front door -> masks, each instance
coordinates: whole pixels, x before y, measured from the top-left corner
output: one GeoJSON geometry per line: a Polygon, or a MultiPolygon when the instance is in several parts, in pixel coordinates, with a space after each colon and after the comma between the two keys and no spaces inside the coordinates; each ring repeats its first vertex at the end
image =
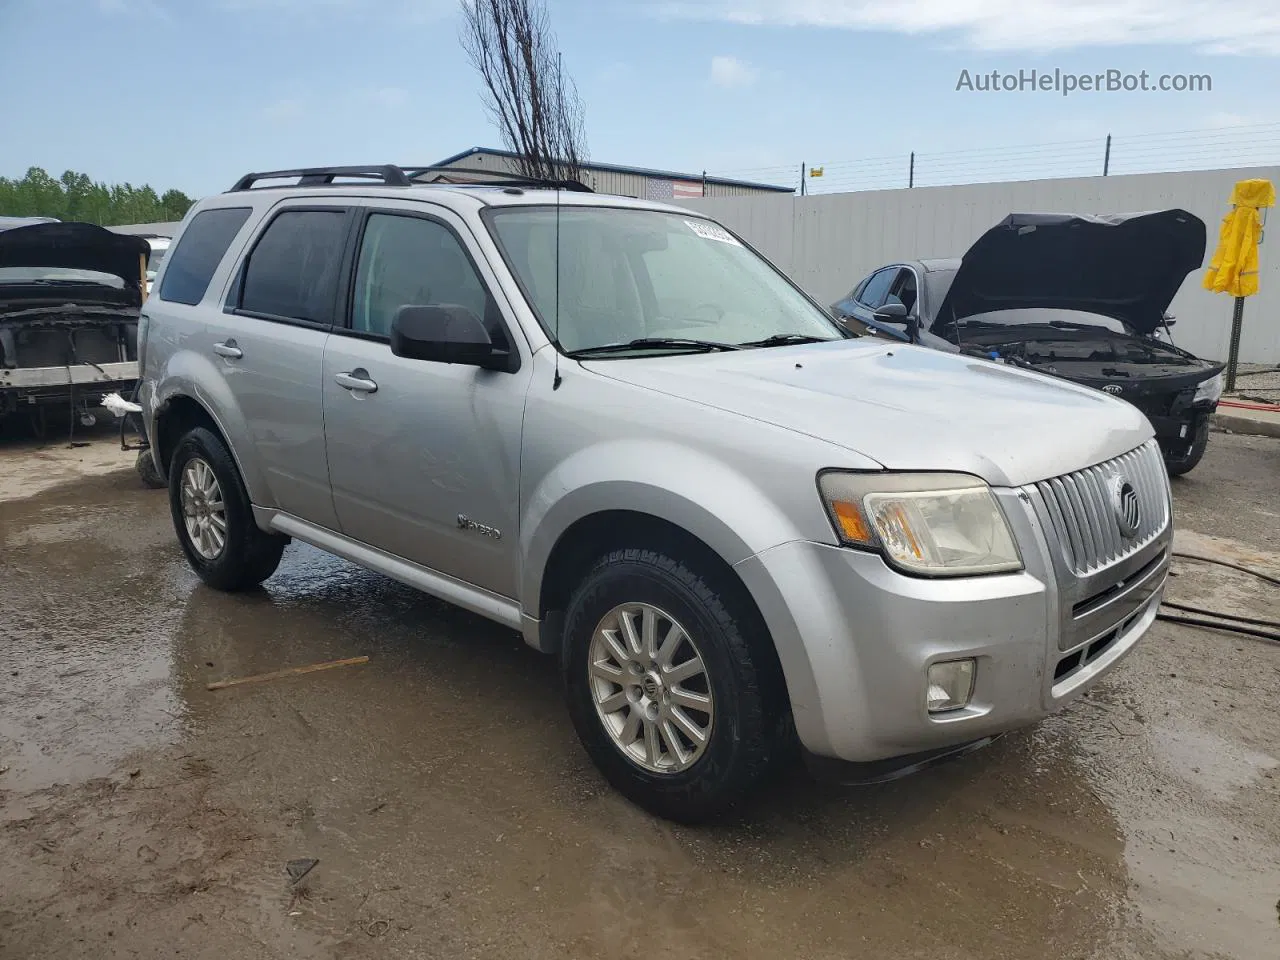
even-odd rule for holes
{"type": "Polygon", "coordinates": [[[531,367],[527,357],[516,374],[465,366],[393,357],[388,343],[391,318],[402,305],[462,305],[484,320],[495,343],[517,351],[516,340],[490,291],[495,288],[464,223],[444,209],[408,204],[367,210],[361,232],[355,272],[343,325],[336,327],[325,350],[323,388],[327,456],[335,506],[343,534],[355,540],[511,599],[517,593],[519,470],[522,420],[531,367]]]}

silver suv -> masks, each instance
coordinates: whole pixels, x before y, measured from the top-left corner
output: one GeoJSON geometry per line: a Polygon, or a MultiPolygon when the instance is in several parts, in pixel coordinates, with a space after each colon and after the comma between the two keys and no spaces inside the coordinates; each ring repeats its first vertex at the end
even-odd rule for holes
{"type": "Polygon", "coordinates": [[[691,822],[723,811],[797,748],[849,779],[893,776],[1046,717],[1114,668],[1153,623],[1166,577],[1171,539],[1170,485],[1149,422],[1132,406],[1092,389],[992,362],[854,336],[728,229],[686,209],[530,181],[439,184],[438,171],[389,167],[290,171],[246,176],[230,192],[198,202],[180,227],[143,313],[141,403],[152,456],[168,482],[177,538],[203,581],[228,592],[255,587],[273,574],[290,539],[304,541],[516,629],[532,647],[559,658],[569,711],[586,751],[619,791],[661,816],[691,822]]]}

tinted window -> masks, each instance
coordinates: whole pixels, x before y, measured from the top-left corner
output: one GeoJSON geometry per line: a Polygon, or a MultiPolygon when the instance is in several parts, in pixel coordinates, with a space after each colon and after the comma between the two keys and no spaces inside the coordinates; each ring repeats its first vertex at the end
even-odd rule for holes
{"type": "MultiPolygon", "coordinates": [[[[186,228],[169,258],[169,263],[159,294],[160,300],[195,305],[202,300],[213,275],[232,241],[251,213],[251,208],[223,208],[206,210],[196,214],[186,228]]],[[[152,262],[157,267],[159,262],[153,253],[152,262]]]]}
{"type": "Polygon", "coordinates": [[[295,210],[282,212],[273,219],[253,249],[243,275],[240,309],[252,313],[328,324],[332,321],[333,300],[346,232],[346,210],[295,210]]]}
{"type": "Polygon", "coordinates": [[[871,277],[862,290],[859,296],[859,302],[868,307],[877,308],[884,304],[891,284],[897,272],[896,268],[889,268],[880,271],[871,277]]]}
{"type": "Polygon", "coordinates": [[[940,310],[956,274],[956,270],[931,270],[925,273],[924,283],[928,309],[935,314],[940,310]]]}
{"type": "Polygon", "coordinates": [[[395,313],[405,305],[450,305],[466,307],[474,316],[485,322],[496,345],[506,347],[506,339],[495,303],[455,235],[444,225],[428,219],[388,214],[372,214],[367,223],[358,260],[352,307],[352,330],[388,337],[395,313]]]}

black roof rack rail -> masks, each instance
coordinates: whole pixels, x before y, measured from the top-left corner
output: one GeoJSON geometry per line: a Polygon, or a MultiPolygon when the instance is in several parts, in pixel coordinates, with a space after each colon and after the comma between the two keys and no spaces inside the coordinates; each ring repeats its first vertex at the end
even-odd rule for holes
{"type": "Polygon", "coordinates": [[[531,177],[517,172],[446,166],[402,167],[404,173],[415,182],[429,183],[434,181],[421,179],[425,176],[433,174],[437,179],[433,182],[441,182],[440,178],[445,178],[455,174],[466,177],[455,181],[443,181],[463,185],[486,186],[521,186],[560,189],[576,192],[594,193],[591,188],[578,180],[531,177]]]}
{"type": "Polygon", "coordinates": [[[332,185],[336,178],[374,180],[390,186],[412,186],[412,181],[399,166],[389,165],[318,167],[249,173],[239,179],[229,192],[240,192],[254,189],[255,184],[263,180],[299,178],[295,186],[302,187],[332,185]]]}

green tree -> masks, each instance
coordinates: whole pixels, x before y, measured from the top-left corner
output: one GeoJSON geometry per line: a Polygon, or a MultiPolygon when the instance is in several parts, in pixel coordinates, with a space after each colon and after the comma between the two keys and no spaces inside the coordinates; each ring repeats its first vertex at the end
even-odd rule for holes
{"type": "Polygon", "coordinates": [[[57,180],[40,167],[31,167],[21,179],[0,178],[0,216],[51,217],[65,221],[82,221],[107,226],[125,224],[174,221],[182,219],[194,201],[180,191],[171,189],[159,194],[149,185],[136,187],[129,183],[111,185],[94,181],[86,174],[68,170],[57,180]]]}

